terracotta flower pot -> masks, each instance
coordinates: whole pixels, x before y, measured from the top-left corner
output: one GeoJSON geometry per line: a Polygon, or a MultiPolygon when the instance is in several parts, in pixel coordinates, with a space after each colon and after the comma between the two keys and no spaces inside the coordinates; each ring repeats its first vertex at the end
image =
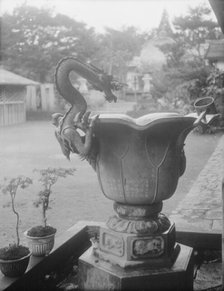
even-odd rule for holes
{"type": "Polygon", "coordinates": [[[37,256],[43,256],[48,255],[53,248],[54,247],[56,228],[55,230],[54,228],[55,232],[48,235],[40,236],[33,235],[33,236],[29,234],[29,231],[33,229],[32,228],[28,230],[24,233],[24,234],[28,241],[28,245],[31,251],[32,255],[37,256]]]}
{"type": "Polygon", "coordinates": [[[0,258],[0,269],[3,274],[8,277],[18,277],[24,274],[26,270],[29,263],[31,252],[28,251],[28,254],[27,254],[20,258],[10,259],[11,258],[6,258],[4,259],[0,258]]]}

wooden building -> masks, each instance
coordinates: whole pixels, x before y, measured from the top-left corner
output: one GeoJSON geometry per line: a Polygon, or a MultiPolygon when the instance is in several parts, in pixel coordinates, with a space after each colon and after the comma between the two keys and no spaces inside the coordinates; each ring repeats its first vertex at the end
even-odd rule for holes
{"type": "Polygon", "coordinates": [[[22,123],[26,121],[26,103],[27,93],[30,88],[35,88],[40,85],[39,83],[29,79],[25,78],[1,68],[0,69],[0,126],[5,126],[9,125],[22,123]]]}
{"type": "Polygon", "coordinates": [[[220,39],[222,40],[217,40],[209,41],[209,46],[206,54],[205,57],[211,64],[215,65],[215,67],[222,71],[224,71],[224,39],[220,39]]]}
{"type": "Polygon", "coordinates": [[[36,88],[33,86],[27,86],[26,103],[26,110],[32,112],[38,112],[42,111],[49,112],[54,112],[56,104],[56,101],[54,91],[54,85],[50,83],[44,83],[46,84],[41,84],[36,88]]]}

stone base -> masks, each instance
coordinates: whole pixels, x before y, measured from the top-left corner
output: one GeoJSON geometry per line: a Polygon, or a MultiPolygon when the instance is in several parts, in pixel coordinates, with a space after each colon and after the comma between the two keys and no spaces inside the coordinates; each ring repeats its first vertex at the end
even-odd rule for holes
{"type": "Polygon", "coordinates": [[[189,291],[193,290],[193,249],[184,245],[180,245],[180,251],[174,263],[170,268],[166,267],[154,269],[143,267],[131,268],[125,269],[99,259],[93,253],[92,247],[83,254],[79,259],[79,288],[82,290],[102,290],[106,291],[119,290],[156,290],[189,291]]]}
{"type": "Polygon", "coordinates": [[[167,231],[160,233],[148,235],[145,234],[141,235],[140,234],[124,233],[117,232],[110,229],[101,227],[100,232],[99,247],[94,250],[95,256],[102,260],[107,261],[115,265],[125,268],[136,266],[146,266],[151,268],[164,267],[170,267],[176,259],[179,252],[179,245],[175,244],[175,226],[176,225],[172,224],[167,231]]]}
{"type": "Polygon", "coordinates": [[[112,265],[117,265],[123,268],[144,267],[146,267],[150,269],[166,267],[171,267],[175,261],[180,251],[180,247],[179,244],[176,244],[170,256],[167,256],[166,254],[162,256],[157,258],[133,260],[125,260],[122,258],[115,258],[113,255],[105,253],[99,250],[93,250],[93,254],[94,254],[96,258],[100,259],[102,261],[108,262],[114,264],[112,265]]]}

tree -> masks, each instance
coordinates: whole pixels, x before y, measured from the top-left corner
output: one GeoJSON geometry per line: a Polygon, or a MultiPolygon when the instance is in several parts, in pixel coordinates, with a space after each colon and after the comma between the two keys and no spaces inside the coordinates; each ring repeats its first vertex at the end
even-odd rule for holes
{"type": "Polygon", "coordinates": [[[11,199],[11,208],[13,212],[16,216],[16,246],[18,246],[20,245],[19,226],[19,214],[15,207],[15,200],[17,193],[19,189],[24,189],[30,185],[31,183],[32,185],[32,180],[28,177],[23,176],[19,176],[15,178],[5,178],[4,180],[4,184],[0,186],[1,189],[3,194],[9,194],[11,199]]]}
{"type": "Polygon", "coordinates": [[[138,33],[136,28],[132,27],[127,27],[120,31],[108,28],[105,34],[96,34],[93,28],[87,28],[86,24],[75,20],[67,16],[60,14],[56,14],[53,10],[42,8],[40,9],[24,4],[15,9],[12,14],[4,14],[1,18],[1,64],[10,70],[29,78],[42,82],[53,82],[53,72],[58,61],[63,57],[70,55],[76,56],[83,61],[89,61],[93,63],[97,66],[101,66],[107,72],[122,76],[126,69],[127,61],[131,60],[133,56],[139,52],[144,36],[138,33]]]}
{"type": "Polygon", "coordinates": [[[139,54],[144,38],[144,34],[140,34],[135,27],[127,27],[120,30],[116,30],[111,28],[107,28],[105,34],[99,36],[99,41],[100,49],[97,56],[97,61],[101,66],[107,73],[115,75],[122,81],[127,71],[127,64],[134,56],[139,54]]]}
{"type": "Polygon", "coordinates": [[[168,100],[169,104],[173,103],[174,107],[178,104],[178,100],[181,100],[190,105],[194,102],[194,100],[203,94],[203,88],[207,86],[206,84],[210,71],[209,67],[205,64],[203,51],[203,47],[207,39],[217,38],[217,24],[210,19],[211,9],[202,4],[194,8],[190,8],[186,15],[175,18],[173,23],[177,31],[172,36],[174,43],[172,43],[168,46],[163,46],[159,48],[165,53],[167,60],[167,64],[164,68],[162,74],[154,76],[152,81],[153,85],[152,95],[156,98],[164,97],[168,100]]]}
{"type": "Polygon", "coordinates": [[[183,16],[176,17],[173,22],[179,36],[183,38],[185,43],[187,44],[187,50],[191,49],[192,53],[196,54],[197,57],[202,57],[202,44],[204,44],[206,39],[215,39],[217,34],[217,30],[218,24],[210,18],[211,10],[209,7],[204,4],[201,4],[193,8],[190,7],[187,15],[183,16]]]}
{"type": "Polygon", "coordinates": [[[51,207],[49,205],[50,201],[50,197],[53,191],[52,188],[57,182],[59,178],[65,178],[70,175],[73,175],[75,170],[74,168],[67,168],[69,169],[63,168],[48,168],[44,169],[35,169],[34,171],[39,173],[39,181],[43,189],[38,192],[38,198],[34,203],[35,206],[38,207],[41,205],[42,209],[42,224],[45,229],[47,226],[47,218],[46,214],[47,210],[51,207]]]}
{"type": "Polygon", "coordinates": [[[93,28],[87,29],[85,24],[74,20],[66,16],[59,14],[55,15],[53,11],[46,9],[40,9],[24,4],[13,11],[12,15],[4,14],[1,19],[1,30],[2,34],[1,41],[1,63],[6,67],[20,74],[34,79],[41,82],[52,81],[54,67],[60,58],[69,55],[75,55],[84,60],[90,58],[97,50],[96,36],[93,28]]]}

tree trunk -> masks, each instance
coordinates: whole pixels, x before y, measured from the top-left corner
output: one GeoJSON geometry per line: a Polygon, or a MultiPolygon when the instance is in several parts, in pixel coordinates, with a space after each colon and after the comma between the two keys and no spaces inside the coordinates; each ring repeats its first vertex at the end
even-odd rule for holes
{"type": "Polygon", "coordinates": [[[18,213],[15,209],[14,202],[14,198],[12,193],[11,195],[12,209],[13,211],[16,215],[16,231],[17,245],[18,247],[20,243],[19,232],[19,215],[18,213]]]}

